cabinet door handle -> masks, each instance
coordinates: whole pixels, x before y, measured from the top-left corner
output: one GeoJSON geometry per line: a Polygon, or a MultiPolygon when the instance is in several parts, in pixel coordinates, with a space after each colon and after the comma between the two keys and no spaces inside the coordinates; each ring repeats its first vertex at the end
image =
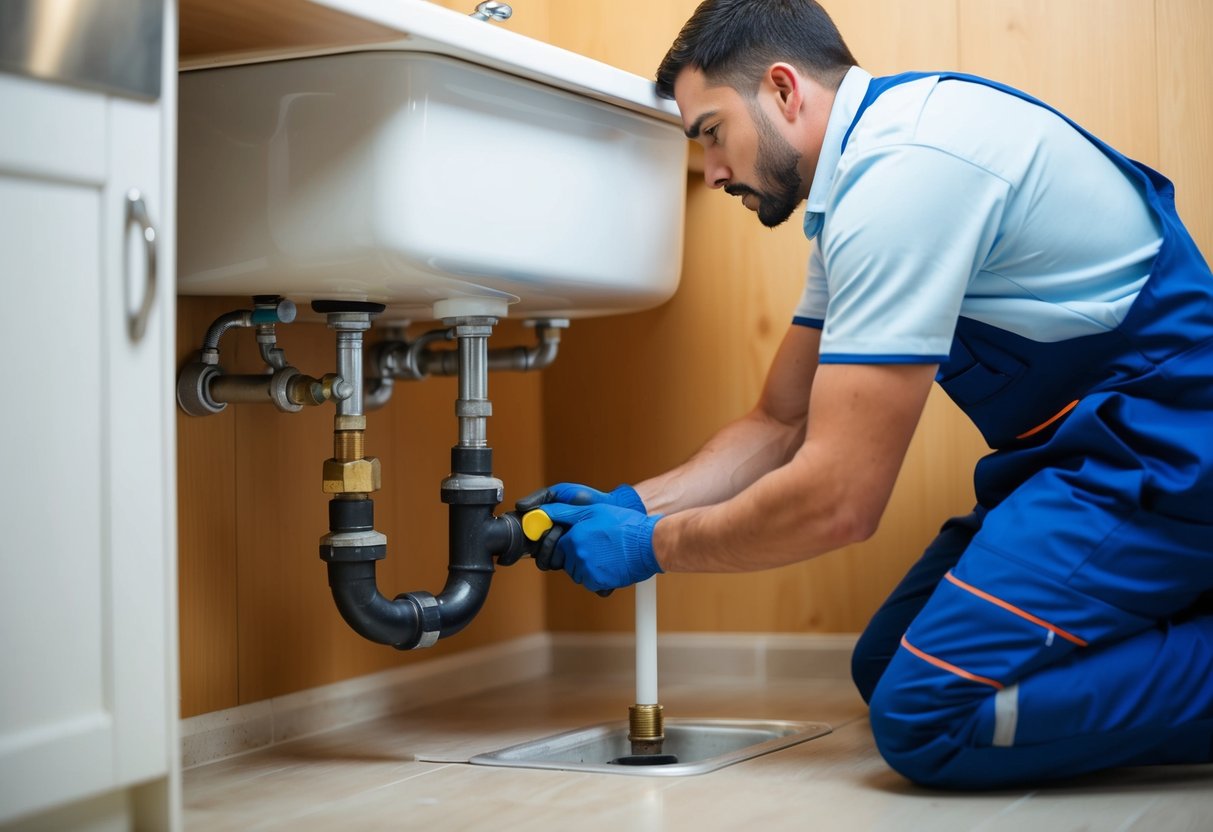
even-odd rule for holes
{"type": "Polygon", "coordinates": [[[141,305],[137,312],[128,314],[128,330],[132,342],[139,342],[145,334],[148,320],[154,304],[157,284],[157,232],[150,219],[145,202],[139,189],[130,189],[126,195],[126,228],[133,222],[139,226],[141,236],[144,242],[146,254],[146,285],[141,305]]]}

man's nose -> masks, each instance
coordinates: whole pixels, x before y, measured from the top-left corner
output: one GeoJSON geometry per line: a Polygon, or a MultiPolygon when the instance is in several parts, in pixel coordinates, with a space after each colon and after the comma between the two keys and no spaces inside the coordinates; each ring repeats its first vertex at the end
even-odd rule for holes
{"type": "Polygon", "coordinates": [[[726,186],[731,181],[731,170],[723,163],[718,154],[708,149],[704,156],[704,179],[707,186],[716,189],[726,186]]]}

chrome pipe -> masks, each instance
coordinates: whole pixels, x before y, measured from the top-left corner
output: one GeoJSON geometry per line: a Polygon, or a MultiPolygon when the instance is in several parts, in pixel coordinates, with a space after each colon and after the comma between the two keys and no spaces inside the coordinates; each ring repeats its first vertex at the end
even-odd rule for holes
{"type": "Polygon", "coordinates": [[[454,330],[458,345],[457,349],[459,366],[458,376],[459,398],[456,404],[456,411],[459,421],[459,448],[487,448],[487,417],[491,415],[491,403],[488,399],[488,338],[497,319],[492,318],[456,319],[454,330]]]}

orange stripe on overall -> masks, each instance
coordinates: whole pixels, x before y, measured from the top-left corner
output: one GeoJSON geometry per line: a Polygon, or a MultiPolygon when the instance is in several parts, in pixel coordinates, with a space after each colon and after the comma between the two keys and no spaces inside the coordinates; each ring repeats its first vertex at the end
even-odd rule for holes
{"type": "Polygon", "coordinates": [[[950,571],[945,575],[945,579],[960,588],[977,596],[1043,628],[1079,646],[1084,647],[1088,646],[1088,642],[1009,603],[972,586],[957,578],[950,571]]]}
{"type": "Polygon", "coordinates": [[[1071,411],[1079,404],[1079,400],[1074,400],[1063,408],[1056,414],[1037,426],[1017,436],[1016,439],[1024,439],[1032,436],[1048,427],[1060,419],[1071,411]]]}
{"type": "Polygon", "coordinates": [[[900,643],[905,648],[919,658],[937,667],[960,677],[1001,690],[1005,688],[1003,684],[997,681],[971,673],[943,660],[926,653],[909,643],[907,639],[903,636],[900,643]]]}

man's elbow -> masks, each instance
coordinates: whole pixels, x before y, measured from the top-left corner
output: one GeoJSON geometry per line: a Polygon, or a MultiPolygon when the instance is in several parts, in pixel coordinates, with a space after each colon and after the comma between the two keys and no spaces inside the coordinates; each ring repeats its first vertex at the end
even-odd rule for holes
{"type": "Polygon", "coordinates": [[[841,506],[834,512],[829,537],[832,544],[831,548],[839,548],[868,540],[874,535],[879,526],[883,507],[876,509],[860,504],[853,503],[841,506]]]}

